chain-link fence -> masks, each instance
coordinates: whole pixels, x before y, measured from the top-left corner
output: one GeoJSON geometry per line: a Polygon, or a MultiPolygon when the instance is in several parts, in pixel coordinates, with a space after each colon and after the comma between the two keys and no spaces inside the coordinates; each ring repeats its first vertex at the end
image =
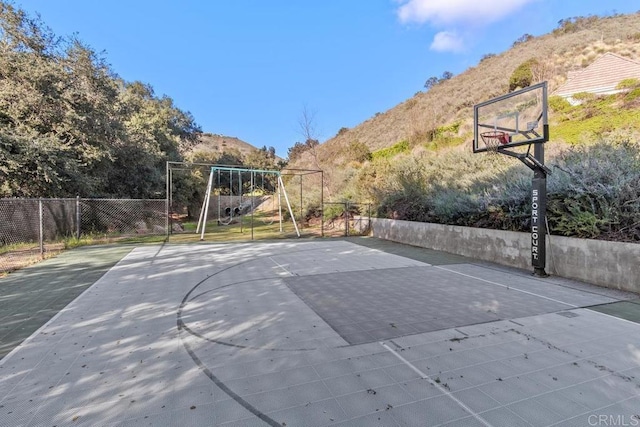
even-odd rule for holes
{"type": "Polygon", "coordinates": [[[136,235],[166,235],[167,228],[166,201],[162,199],[76,199],[0,199],[0,273],[14,270],[34,262],[63,248],[65,240],[73,238],[79,239],[86,236],[110,238],[125,237],[136,235]]]}
{"type": "MultiPolygon", "coordinates": [[[[0,274],[26,266],[63,249],[67,240],[87,237],[109,240],[125,237],[148,235],[168,235],[167,226],[173,227],[173,232],[180,232],[182,228],[180,222],[167,213],[166,199],[76,199],[0,199],[0,274]]],[[[294,208],[294,214],[298,213],[302,219],[299,223],[305,235],[313,234],[335,236],[367,235],[370,231],[371,205],[365,203],[343,202],[329,202],[312,209],[302,203],[294,208]]],[[[220,210],[232,206],[231,197],[220,198],[220,210]]],[[[218,206],[217,201],[210,208],[213,216],[217,216],[218,206]]],[[[262,200],[256,196],[255,205],[262,200]]],[[[251,201],[251,197],[245,197],[245,201],[251,201]]]]}
{"type": "Polygon", "coordinates": [[[324,224],[324,233],[328,236],[361,236],[370,234],[371,224],[371,204],[367,203],[345,202],[325,202],[323,216],[324,224]]]}

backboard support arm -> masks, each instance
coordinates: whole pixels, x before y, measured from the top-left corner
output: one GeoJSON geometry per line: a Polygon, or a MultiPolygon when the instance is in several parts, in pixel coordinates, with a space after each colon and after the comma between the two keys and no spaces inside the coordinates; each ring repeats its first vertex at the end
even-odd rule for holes
{"type": "Polygon", "coordinates": [[[545,175],[551,174],[551,170],[538,160],[535,156],[530,154],[529,152],[525,153],[518,153],[504,149],[499,149],[499,153],[507,155],[518,159],[528,167],[535,172],[539,170],[543,171],[545,175]]]}

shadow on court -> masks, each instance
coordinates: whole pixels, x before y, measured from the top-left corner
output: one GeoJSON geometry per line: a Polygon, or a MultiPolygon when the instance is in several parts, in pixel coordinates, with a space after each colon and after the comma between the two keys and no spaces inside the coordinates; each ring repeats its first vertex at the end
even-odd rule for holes
{"type": "Polygon", "coordinates": [[[134,246],[110,246],[85,247],[71,250],[37,264],[12,273],[0,279],[0,358],[2,358],[49,320],[103,275],[124,256],[132,250],[134,246]]]}
{"type": "Polygon", "coordinates": [[[162,246],[83,248],[0,280],[3,296],[35,331],[35,313],[49,314],[80,293],[59,315],[0,362],[0,421],[8,425],[200,426],[421,426],[525,426],[585,426],[596,416],[611,415],[633,424],[640,402],[640,326],[633,321],[640,307],[634,295],[557,278],[540,279],[523,272],[444,253],[367,238],[348,238],[212,244],[167,244],[162,246]]]}

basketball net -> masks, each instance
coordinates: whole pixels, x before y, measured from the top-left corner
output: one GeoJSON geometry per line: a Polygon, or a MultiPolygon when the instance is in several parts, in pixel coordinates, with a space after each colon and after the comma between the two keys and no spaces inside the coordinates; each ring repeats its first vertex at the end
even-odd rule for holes
{"type": "Polygon", "coordinates": [[[488,131],[480,134],[483,141],[486,147],[488,152],[493,153],[497,153],[499,147],[508,143],[510,138],[506,132],[498,131],[488,131]]]}

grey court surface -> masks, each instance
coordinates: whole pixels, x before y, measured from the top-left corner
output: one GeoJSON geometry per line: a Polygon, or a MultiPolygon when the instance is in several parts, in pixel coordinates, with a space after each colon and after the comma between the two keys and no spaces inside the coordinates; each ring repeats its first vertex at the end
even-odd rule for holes
{"type": "Polygon", "coordinates": [[[640,324],[635,323],[637,296],[556,278],[538,279],[523,272],[440,253],[366,239],[149,246],[134,248],[97,281],[0,361],[0,426],[298,426],[545,426],[640,425],[640,324]]]}

